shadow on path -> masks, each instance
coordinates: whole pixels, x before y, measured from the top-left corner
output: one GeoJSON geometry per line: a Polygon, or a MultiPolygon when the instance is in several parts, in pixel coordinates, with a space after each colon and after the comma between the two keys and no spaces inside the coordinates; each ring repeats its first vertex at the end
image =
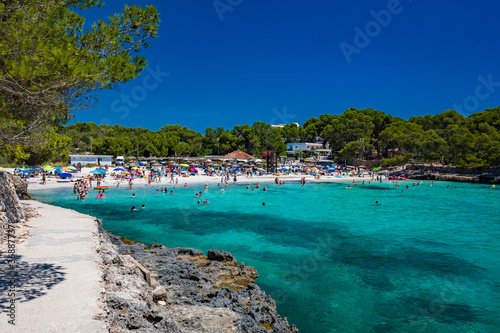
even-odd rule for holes
{"type": "Polygon", "coordinates": [[[16,302],[26,302],[44,295],[54,286],[64,280],[66,274],[63,267],[54,264],[42,263],[31,263],[21,260],[21,256],[16,256],[16,262],[14,271],[9,270],[9,263],[5,253],[0,256],[0,312],[5,312],[6,308],[9,304],[11,299],[8,295],[11,282],[11,277],[14,273],[15,279],[15,296],[16,302]]]}

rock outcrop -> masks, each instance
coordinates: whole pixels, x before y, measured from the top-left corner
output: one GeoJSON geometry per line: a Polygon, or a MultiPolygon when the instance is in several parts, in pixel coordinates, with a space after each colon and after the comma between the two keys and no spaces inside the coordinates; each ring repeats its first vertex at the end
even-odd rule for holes
{"type": "Polygon", "coordinates": [[[168,248],[159,244],[153,244],[147,249],[143,243],[138,243],[125,245],[119,237],[107,233],[101,228],[101,254],[103,258],[104,302],[107,311],[103,316],[110,327],[110,332],[119,332],[132,329],[143,332],[299,332],[294,326],[288,324],[286,318],[281,318],[276,310],[276,305],[272,298],[259,288],[254,282],[258,275],[255,268],[241,264],[228,252],[211,249],[206,257],[201,251],[187,248],[168,248]]]}
{"type": "Polygon", "coordinates": [[[488,184],[500,184],[500,174],[496,173],[486,173],[475,175],[463,175],[444,173],[425,172],[413,171],[409,170],[404,173],[405,177],[409,179],[424,180],[450,181],[457,182],[479,183],[488,184]]]}
{"type": "Polygon", "coordinates": [[[467,176],[463,176],[444,174],[429,173],[419,174],[412,174],[410,173],[405,176],[409,179],[424,180],[446,181],[463,182],[476,183],[480,181],[477,177],[467,176]]]}
{"type": "Polygon", "coordinates": [[[23,181],[19,177],[15,177],[6,172],[0,171],[0,235],[1,243],[5,244],[8,229],[15,232],[15,225],[22,222],[25,220],[24,211],[17,195],[15,183],[21,185],[23,181]]]}

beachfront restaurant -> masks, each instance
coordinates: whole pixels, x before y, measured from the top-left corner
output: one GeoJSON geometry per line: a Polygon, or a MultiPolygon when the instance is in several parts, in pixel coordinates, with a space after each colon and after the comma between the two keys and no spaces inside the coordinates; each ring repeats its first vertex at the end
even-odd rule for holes
{"type": "Polygon", "coordinates": [[[82,165],[92,164],[95,165],[105,165],[112,166],[112,160],[113,156],[111,155],[70,155],[70,164],[73,165],[78,165],[79,163],[82,165]]]}

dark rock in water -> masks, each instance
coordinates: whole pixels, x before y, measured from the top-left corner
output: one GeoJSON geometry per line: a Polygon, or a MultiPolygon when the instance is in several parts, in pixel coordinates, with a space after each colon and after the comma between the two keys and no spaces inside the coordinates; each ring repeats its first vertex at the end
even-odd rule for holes
{"type": "Polygon", "coordinates": [[[496,174],[482,174],[478,176],[480,182],[483,183],[496,184],[500,184],[500,175],[496,174]]]}
{"type": "Polygon", "coordinates": [[[207,256],[209,261],[210,260],[214,260],[222,262],[225,262],[230,265],[237,265],[237,260],[228,252],[215,249],[213,250],[209,250],[207,256]]]}
{"type": "Polygon", "coordinates": [[[425,180],[435,180],[444,181],[463,182],[475,183],[494,184],[500,184],[500,175],[491,173],[485,173],[475,176],[468,176],[449,174],[426,173],[414,172],[406,172],[405,175],[408,179],[425,180]]]}
{"type": "Polygon", "coordinates": [[[298,332],[295,326],[289,325],[286,319],[279,316],[274,300],[254,283],[258,275],[254,267],[237,264],[237,260],[229,252],[211,249],[206,257],[202,251],[186,248],[177,248],[169,249],[160,244],[153,244],[148,249],[142,244],[124,245],[122,241],[103,233],[100,251],[104,263],[103,276],[106,293],[104,302],[108,310],[105,319],[110,327],[110,332],[119,332],[127,330],[142,332],[260,332],[298,332]],[[148,271],[157,285],[152,289],[146,282],[133,258],[148,271]]]}

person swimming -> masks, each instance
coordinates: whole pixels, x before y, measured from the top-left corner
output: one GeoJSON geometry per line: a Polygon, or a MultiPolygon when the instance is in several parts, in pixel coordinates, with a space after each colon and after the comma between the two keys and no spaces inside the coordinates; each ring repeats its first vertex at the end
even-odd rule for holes
{"type": "Polygon", "coordinates": [[[132,196],[132,198],[135,198],[135,193],[133,193],[132,196]]]}
{"type": "Polygon", "coordinates": [[[134,207],[136,206],[132,206],[131,211],[136,211],[138,210],[134,207]]]}
{"type": "Polygon", "coordinates": [[[267,189],[264,185],[263,190],[263,191],[267,191],[267,189]]]}

